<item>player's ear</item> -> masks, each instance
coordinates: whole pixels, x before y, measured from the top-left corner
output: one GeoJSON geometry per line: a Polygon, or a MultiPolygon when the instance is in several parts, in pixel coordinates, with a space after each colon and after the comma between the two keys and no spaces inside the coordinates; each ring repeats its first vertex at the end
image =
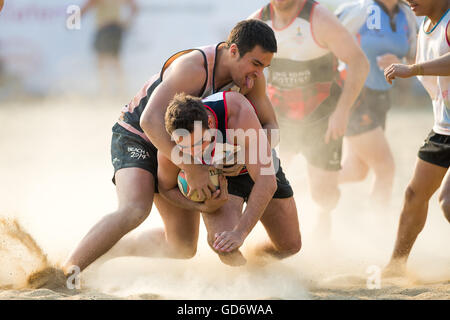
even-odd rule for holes
{"type": "Polygon", "coordinates": [[[231,56],[235,58],[235,57],[239,57],[239,51],[237,45],[234,43],[230,45],[230,50],[231,56]]]}

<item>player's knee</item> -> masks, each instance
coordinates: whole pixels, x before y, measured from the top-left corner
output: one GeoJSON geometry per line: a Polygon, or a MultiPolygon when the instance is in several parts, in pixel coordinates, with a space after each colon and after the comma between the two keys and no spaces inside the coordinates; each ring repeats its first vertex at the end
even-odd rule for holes
{"type": "Polygon", "coordinates": [[[443,212],[446,219],[450,222],[450,197],[441,193],[439,197],[439,200],[440,206],[443,212]]]}
{"type": "Polygon", "coordinates": [[[121,220],[121,225],[127,232],[136,228],[147,218],[149,214],[151,209],[151,205],[149,206],[128,206],[120,208],[116,213],[120,216],[121,220]]]}
{"type": "Polygon", "coordinates": [[[329,211],[333,210],[336,207],[340,197],[340,191],[337,185],[336,186],[332,186],[321,188],[315,188],[311,190],[313,200],[323,209],[329,211]]]}
{"type": "Polygon", "coordinates": [[[215,237],[213,234],[208,233],[207,238],[207,242],[208,244],[211,248],[212,249],[215,251],[216,251],[213,246],[214,245],[215,237]]]}
{"type": "Polygon", "coordinates": [[[294,255],[298,253],[301,249],[302,245],[301,238],[299,238],[299,239],[291,241],[287,243],[281,248],[280,252],[282,257],[286,257],[294,255]]]}
{"type": "Polygon", "coordinates": [[[360,168],[356,170],[354,178],[357,181],[362,181],[366,179],[368,175],[369,170],[368,167],[363,167],[365,168],[360,168]]]}
{"type": "Polygon", "coordinates": [[[382,177],[390,179],[394,176],[395,172],[395,163],[393,157],[390,155],[388,155],[381,160],[380,160],[374,168],[375,174],[378,178],[382,177]]]}
{"type": "Polygon", "coordinates": [[[406,189],[404,197],[405,203],[406,205],[415,206],[425,201],[424,196],[417,192],[410,184],[406,189]]]}
{"type": "Polygon", "coordinates": [[[193,258],[196,254],[197,250],[197,246],[195,245],[184,245],[181,247],[177,248],[175,256],[175,258],[182,259],[189,259],[193,258]]]}

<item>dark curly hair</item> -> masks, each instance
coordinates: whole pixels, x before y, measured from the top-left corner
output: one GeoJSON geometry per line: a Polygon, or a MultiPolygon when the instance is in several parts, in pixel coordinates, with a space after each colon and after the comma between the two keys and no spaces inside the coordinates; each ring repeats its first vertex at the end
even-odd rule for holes
{"type": "Polygon", "coordinates": [[[238,50],[241,57],[252,50],[257,45],[261,46],[263,50],[273,53],[277,53],[277,42],[273,30],[265,23],[256,19],[249,19],[238,22],[234,28],[231,31],[226,42],[227,46],[230,47],[233,43],[237,45],[238,50]]]}
{"type": "Polygon", "coordinates": [[[194,131],[194,121],[202,121],[202,128],[208,128],[208,116],[205,107],[204,107],[201,99],[196,97],[191,96],[184,93],[179,93],[174,96],[167,109],[165,115],[165,127],[170,136],[176,129],[185,129],[191,133],[194,131]]]}

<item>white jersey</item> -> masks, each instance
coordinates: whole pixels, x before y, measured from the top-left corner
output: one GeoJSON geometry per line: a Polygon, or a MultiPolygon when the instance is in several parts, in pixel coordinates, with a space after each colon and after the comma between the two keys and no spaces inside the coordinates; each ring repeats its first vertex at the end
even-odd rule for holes
{"type": "MultiPolygon", "coordinates": [[[[432,100],[434,115],[434,122],[433,131],[439,134],[446,135],[450,135],[450,103],[449,98],[450,80],[450,76],[417,76],[429,94],[432,100]]],[[[424,62],[438,58],[450,51],[450,43],[446,32],[447,26],[450,20],[450,8],[444,15],[434,28],[427,32],[425,31],[430,22],[430,19],[425,19],[420,28],[418,39],[418,45],[416,63],[424,62]]]]}
{"type": "Polygon", "coordinates": [[[313,0],[306,0],[292,21],[285,28],[277,29],[273,24],[274,10],[270,3],[251,16],[263,21],[273,29],[277,42],[277,52],[274,56],[269,69],[267,80],[268,85],[267,92],[273,106],[282,110],[286,110],[290,118],[305,119],[315,111],[329,98],[336,101],[340,94],[338,66],[338,60],[329,49],[321,46],[315,39],[312,21],[317,2],[313,0]]]}

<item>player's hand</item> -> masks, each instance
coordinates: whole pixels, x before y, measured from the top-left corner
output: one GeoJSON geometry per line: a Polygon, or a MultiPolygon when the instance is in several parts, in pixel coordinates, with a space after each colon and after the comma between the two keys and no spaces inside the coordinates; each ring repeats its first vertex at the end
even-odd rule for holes
{"type": "Polygon", "coordinates": [[[213,193],[213,195],[210,199],[205,201],[202,207],[202,212],[208,213],[212,213],[216,211],[225,204],[228,200],[228,187],[227,180],[223,175],[219,175],[219,189],[213,193]]]}
{"type": "Polygon", "coordinates": [[[222,168],[222,174],[225,176],[235,176],[239,175],[239,174],[245,166],[245,164],[240,164],[238,163],[232,166],[222,168]]]}
{"type": "Polygon", "coordinates": [[[414,66],[412,65],[396,64],[392,64],[384,70],[384,74],[387,82],[392,85],[392,79],[393,81],[396,77],[403,78],[408,78],[416,75],[414,72],[414,66]]]}
{"type": "Polygon", "coordinates": [[[213,192],[216,191],[216,188],[210,179],[210,175],[208,166],[195,164],[193,165],[187,165],[184,169],[185,173],[186,181],[190,188],[189,192],[187,196],[189,198],[196,190],[200,199],[205,200],[211,199],[213,192]]]}
{"type": "Polygon", "coordinates": [[[396,64],[401,62],[400,61],[396,55],[389,53],[377,57],[377,61],[378,67],[382,70],[386,69],[386,68],[392,64],[396,64]]]}
{"type": "Polygon", "coordinates": [[[215,250],[223,252],[230,252],[239,248],[243,243],[245,239],[244,235],[235,230],[231,231],[225,231],[220,233],[216,233],[214,242],[213,247],[215,250]]]}
{"type": "Polygon", "coordinates": [[[330,139],[336,140],[343,136],[345,134],[348,122],[348,118],[349,116],[348,112],[342,112],[338,110],[335,110],[332,114],[329,119],[327,133],[326,131],[325,138],[325,142],[327,145],[330,141],[330,139]]]}

